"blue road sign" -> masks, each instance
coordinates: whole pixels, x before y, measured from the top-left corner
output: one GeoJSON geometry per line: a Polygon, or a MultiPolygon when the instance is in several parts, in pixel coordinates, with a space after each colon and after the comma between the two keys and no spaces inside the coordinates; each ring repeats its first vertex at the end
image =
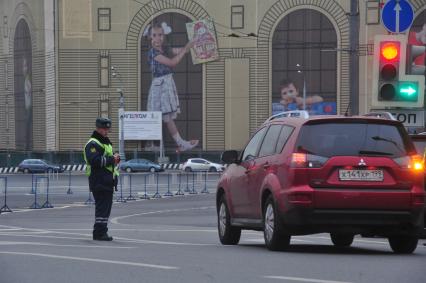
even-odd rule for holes
{"type": "Polygon", "coordinates": [[[382,10],[382,22],[384,26],[389,32],[396,33],[401,33],[405,31],[410,28],[414,18],[414,12],[412,7],[410,3],[406,0],[389,0],[384,6],[382,10]]]}

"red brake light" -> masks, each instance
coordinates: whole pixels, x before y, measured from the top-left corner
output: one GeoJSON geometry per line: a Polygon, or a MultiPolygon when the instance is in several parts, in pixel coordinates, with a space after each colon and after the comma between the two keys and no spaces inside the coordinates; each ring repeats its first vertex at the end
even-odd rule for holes
{"type": "Polygon", "coordinates": [[[320,156],[310,154],[302,153],[293,153],[292,156],[291,163],[291,167],[298,168],[319,168],[321,167],[327,162],[328,158],[320,156]]]}
{"type": "Polygon", "coordinates": [[[306,167],[307,155],[304,153],[293,153],[292,156],[291,163],[292,167],[301,168],[306,167]]]}

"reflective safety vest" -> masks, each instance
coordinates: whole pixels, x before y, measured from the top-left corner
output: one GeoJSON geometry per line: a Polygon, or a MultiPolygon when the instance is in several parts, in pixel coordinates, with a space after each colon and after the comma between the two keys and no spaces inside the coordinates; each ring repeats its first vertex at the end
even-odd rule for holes
{"type": "MultiPolygon", "coordinates": [[[[83,150],[84,159],[86,164],[86,176],[90,176],[91,174],[91,166],[87,160],[86,153],[85,148],[86,150],[87,145],[92,142],[92,141],[97,143],[103,150],[104,148],[104,152],[103,156],[105,157],[109,157],[113,156],[113,152],[112,145],[110,144],[103,144],[98,140],[94,138],[90,138],[88,142],[86,144],[83,150]]],[[[105,166],[106,169],[112,173],[113,173],[113,177],[119,176],[119,172],[117,167],[113,168],[115,167],[113,165],[112,165],[105,166]]]]}

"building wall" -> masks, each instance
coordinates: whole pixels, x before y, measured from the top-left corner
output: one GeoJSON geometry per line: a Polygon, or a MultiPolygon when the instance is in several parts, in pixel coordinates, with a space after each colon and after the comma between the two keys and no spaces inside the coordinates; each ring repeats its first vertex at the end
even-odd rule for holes
{"type": "Polygon", "coordinates": [[[2,46],[0,50],[1,78],[0,89],[0,130],[2,134],[0,137],[0,148],[5,149],[15,149],[15,124],[14,85],[14,41],[15,29],[18,23],[21,19],[25,20],[29,27],[31,36],[32,54],[32,91],[33,127],[32,131],[33,141],[32,149],[41,151],[46,150],[46,134],[45,75],[44,30],[44,10],[43,0],[20,1],[0,1],[0,8],[2,21],[1,27],[2,46]]]}
{"type": "MultiPolygon", "coordinates": [[[[31,30],[34,110],[34,150],[80,150],[93,128],[95,118],[100,115],[100,100],[106,99],[109,105],[108,114],[113,120],[112,142],[118,144],[118,88],[124,89],[126,110],[141,110],[141,65],[140,42],[143,30],[156,16],[170,12],[183,14],[193,20],[209,17],[214,18],[219,48],[220,60],[202,65],[203,110],[202,137],[204,150],[221,150],[231,145],[236,146],[226,134],[231,132],[236,136],[249,136],[271,113],[272,92],[276,92],[273,82],[272,65],[272,46],[274,31],[282,19],[300,9],[309,9],[321,12],[332,24],[337,34],[337,113],[343,114],[349,106],[349,40],[349,0],[219,0],[215,1],[193,0],[128,0],[124,1],[108,0],[16,0],[12,1],[0,1],[1,14],[0,23],[0,132],[0,149],[14,149],[15,144],[14,105],[13,43],[14,29],[19,19],[25,18],[31,30]],[[233,73],[244,73],[228,62],[245,62],[235,66],[243,66],[249,77],[242,81],[248,83],[248,125],[243,125],[239,119],[230,119],[230,104],[229,87],[233,73]],[[109,59],[109,67],[113,66],[121,73],[122,83],[108,71],[108,87],[101,87],[101,57],[106,54],[109,59]],[[232,5],[244,5],[244,29],[230,29],[232,5]],[[107,31],[98,31],[98,8],[111,8],[111,29],[107,31]],[[232,33],[242,35],[238,37],[228,37],[232,33]],[[257,37],[244,37],[253,32],[257,37]],[[6,15],[7,23],[3,22],[6,15]]],[[[371,47],[375,34],[388,34],[379,22],[366,24],[375,14],[368,8],[381,1],[359,1],[360,25],[359,50],[359,113],[367,113],[371,108],[371,75],[372,58],[371,47]]],[[[426,8],[426,0],[411,0],[417,16],[426,8]]],[[[137,142],[126,142],[126,149],[141,149],[137,142]]]]}
{"type": "MultiPolygon", "coordinates": [[[[220,56],[220,60],[206,64],[203,68],[203,141],[203,150],[221,150],[225,148],[226,93],[225,76],[230,76],[225,68],[226,60],[240,58],[249,62],[249,104],[249,133],[243,130],[242,136],[248,136],[271,114],[272,75],[271,70],[271,43],[274,29],[284,16],[298,9],[313,9],[325,14],[335,27],[339,46],[349,46],[349,24],[347,16],[349,1],[321,0],[309,0],[287,1],[282,0],[250,1],[233,0],[205,1],[179,0],[159,1],[126,1],[58,0],[59,21],[59,55],[58,59],[59,77],[59,146],[61,150],[80,149],[93,127],[92,122],[99,115],[97,101],[102,94],[107,94],[111,102],[110,112],[113,124],[117,126],[117,97],[116,88],[121,87],[119,81],[111,77],[109,86],[105,88],[99,87],[99,57],[102,50],[109,53],[111,64],[118,68],[123,77],[127,110],[140,110],[140,37],[147,24],[157,15],[168,12],[180,13],[194,20],[209,17],[215,20],[220,56]],[[244,28],[240,30],[231,30],[231,5],[245,5],[244,28]],[[98,8],[111,8],[111,31],[98,31],[98,8]],[[253,33],[259,36],[248,38],[244,37],[236,38],[226,36],[232,33],[253,33]]],[[[349,97],[349,53],[338,53],[337,113],[341,113],[347,108],[349,97]]],[[[111,134],[113,143],[117,144],[118,133],[116,127],[111,134]]],[[[137,147],[136,143],[127,143],[126,148],[137,147]]]]}

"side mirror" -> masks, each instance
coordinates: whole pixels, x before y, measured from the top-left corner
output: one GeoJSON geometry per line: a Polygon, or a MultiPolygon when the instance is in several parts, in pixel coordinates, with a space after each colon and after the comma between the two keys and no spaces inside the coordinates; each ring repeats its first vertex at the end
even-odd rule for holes
{"type": "Polygon", "coordinates": [[[226,164],[238,163],[239,160],[238,153],[236,150],[227,150],[229,151],[224,151],[221,156],[221,160],[226,164]]]}

